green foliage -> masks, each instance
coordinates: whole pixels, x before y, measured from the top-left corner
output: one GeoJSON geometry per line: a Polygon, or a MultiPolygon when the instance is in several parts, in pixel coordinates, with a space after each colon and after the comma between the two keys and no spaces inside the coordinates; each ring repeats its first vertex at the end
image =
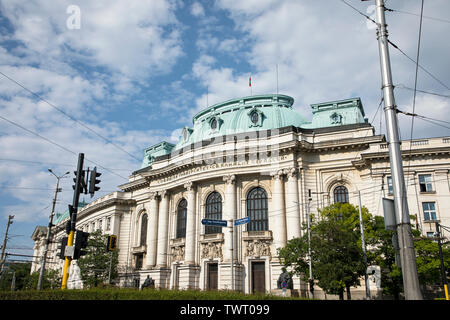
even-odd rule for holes
{"type": "MultiPolygon", "coordinates": [[[[60,288],[61,280],[60,270],[45,269],[42,285],[42,289],[53,289],[60,288]]],[[[39,280],[40,272],[36,271],[29,276],[29,280],[27,281],[26,288],[24,289],[32,290],[37,288],[38,280],[39,280]]]]}
{"type": "Polygon", "coordinates": [[[141,291],[134,289],[100,289],[96,288],[85,290],[47,290],[39,291],[35,290],[10,292],[12,291],[0,291],[0,300],[304,300],[304,298],[287,297],[283,297],[266,294],[247,294],[224,290],[214,291],[186,290],[147,289],[141,291]]]}
{"type": "Polygon", "coordinates": [[[30,279],[30,275],[31,263],[13,263],[5,268],[1,276],[0,285],[0,290],[11,290],[11,286],[14,276],[15,278],[15,290],[20,290],[27,289],[29,285],[30,279]]]}
{"type": "MultiPolygon", "coordinates": [[[[107,236],[102,234],[100,230],[90,233],[88,240],[88,247],[86,248],[87,254],[81,257],[77,260],[77,264],[80,269],[81,276],[85,285],[89,288],[96,287],[108,281],[109,275],[111,254],[112,253],[106,250],[106,246],[107,236]]],[[[118,262],[118,250],[115,250],[112,255],[111,282],[118,276],[117,266],[118,262]]]]}
{"type": "MultiPolygon", "coordinates": [[[[438,243],[428,238],[420,238],[414,242],[419,280],[422,285],[427,285],[440,284],[442,276],[441,275],[441,267],[438,243]]],[[[445,270],[449,270],[450,266],[450,248],[448,244],[442,246],[442,250],[445,270]]]]}
{"type": "MultiPolygon", "coordinates": [[[[319,211],[319,219],[314,219],[311,224],[311,238],[312,266],[314,278],[318,280],[318,284],[327,294],[339,294],[343,299],[343,290],[359,284],[359,277],[365,273],[365,269],[361,244],[359,214],[358,208],[350,204],[336,203],[319,211]]],[[[304,235],[300,238],[290,240],[285,247],[279,250],[279,256],[284,265],[291,268],[294,273],[307,279],[309,275],[308,260],[307,261],[308,246],[307,233],[305,229],[304,235]]],[[[375,220],[369,213],[366,208],[362,208],[363,223],[371,226],[375,220]]],[[[374,234],[373,230],[369,227],[367,232],[374,234]]],[[[369,236],[370,241],[374,240],[369,236]]]]}

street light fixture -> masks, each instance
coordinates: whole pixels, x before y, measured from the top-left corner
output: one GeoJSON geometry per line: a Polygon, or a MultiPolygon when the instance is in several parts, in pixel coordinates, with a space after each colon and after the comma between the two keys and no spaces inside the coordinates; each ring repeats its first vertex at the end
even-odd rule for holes
{"type": "Polygon", "coordinates": [[[62,191],[59,187],[59,180],[69,174],[70,172],[68,171],[64,174],[60,176],[56,175],[49,167],[48,171],[54,175],[57,179],[57,182],[55,190],[51,213],[49,218],[49,222],[47,231],[47,235],[44,252],[43,255],[41,264],[40,273],[37,289],[40,290],[42,289],[43,276],[44,276],[46,260],[50,241],[51,233],[51,229],[53,225],[53,219],[56,202],[57,197],[57,193],[62,191]]]}

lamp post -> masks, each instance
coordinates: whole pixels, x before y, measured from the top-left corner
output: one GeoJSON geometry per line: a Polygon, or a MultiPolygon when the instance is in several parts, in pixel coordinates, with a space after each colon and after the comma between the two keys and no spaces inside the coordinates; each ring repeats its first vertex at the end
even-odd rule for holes
{"type": "Polygon", "coordinates": [[[45,270],[46,259],[51,235],[51,229],[53,225],[53,219],[56,201],[58,192],[61,192],[61,189],[59,187],[59,180],[64,177],[71,172],[69,172],[69,171],[62,175],[63,176],[58,176],[50,169],[47,170],[54,175],[57,179],[57,182],[54,195],[51,214],[50,214],[48,227],[47,232],[47,236],[43,255],[41,265],[39,278],[37,287],[38,291],[42,289],[43,278],[45,270]]]}

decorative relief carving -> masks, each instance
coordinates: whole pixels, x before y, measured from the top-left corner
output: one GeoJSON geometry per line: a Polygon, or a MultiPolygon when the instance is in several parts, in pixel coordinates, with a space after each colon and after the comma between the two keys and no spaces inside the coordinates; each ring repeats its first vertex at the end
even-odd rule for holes
{"type": "Polygon", "coordinates": [[[175,263],[176,262],[184,260],[185,251],[185,247],[183,246],[173,246],[175,247],[171,247],[171,251],[172,259],[175,263]]]}
{"type": "Polygon", "coordinates": [[[158,194],[161,198],[162,199],[166,196],[170,195],[169,194],[167,190],[160,190],[162,191],[158,191],[158,194]]]}
{"type": "Polygon", "coordinates": [[[221,260],[222,260],[223,257],[222,252],[222,243],[220,242],[210,242],[206,243],[202,243],[201,246],[202,246],[201,251],[201,258],[212,259],[217,258],[221,260]]]}
{"type": "Polygon", "coordinates": [[[276,171],[275,171],[271,173],[271,175],[273,178],[273,179],[277,180],[282,179],[282,176],[286,173],[281,169],[276,171]]]}
{"type": "Polygon", "coordinates": [[[156,200],[158,196],[158,193],[156,192],[149,192],[149,199],[152,200],[156,200]]]}
{"type": "Polygon", "coordinates": [[[235,182],[236,176],[234,174],[231,174],[223,176],[223,181],[227,182],[225,183],[228,184],[232,184],[235,182]]]}
{"type": "Polygon", "coordinates": [[[293,167],[294,168],[283,169],[283,173],[287,175],[288,178],[295,178],[297,174],[298,170],[297,168],[293,167]]]}
{"type": "Polygon", "coordinates": [[[192,191],[194,187],[194,185],[192,181],[190,181],[184,184],[184,189],[185,187],[187,191],[192,191]]]}
{"type": "Polygon", "coordinates": [[[269,241],[265,240],[256,240],[256,239],[252,241],[248,241],[246,245],[246,256],[255,257],[267,256],[271,257],[270,245],[269,241]]]}

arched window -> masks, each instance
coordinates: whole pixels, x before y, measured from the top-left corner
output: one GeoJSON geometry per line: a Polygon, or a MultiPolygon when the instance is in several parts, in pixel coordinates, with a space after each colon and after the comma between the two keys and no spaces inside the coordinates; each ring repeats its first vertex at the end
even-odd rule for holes
{"type": "MultiPolygon", "coordinates": [[[[213,192],[206,198],[205,218],[208,219],[221,220],[222,218],[222,199],[221,195],[217,192],[213,192]]],[[[221,227],[213,226],[205,226],[205,234],[219,233],[223,230],[222,229],[221,227]]]]}
{"type": "Polygon", "coordinates": [[[186,228],[187,208],[187,202],[184,198],[178,203],[177,214],[176,234],[176,238],[184,238],[186,235],[186,228]]]}
{"type": "Polygon", "coordinates": [[[250,221],[247,227],[247,231],[264,231],[268,230],[268,199],[266,191],[260,187],[256,187],[251,189],[247,196],[247,214],[250,218],[250,221]]]}
{"type": "Polygon", "coordinates": [[[147,227],[148,217],[146,213],[144,213],[141,218],[141,226],[140,241],[140,245],[146,245],[147,237],[147,227]]]}
{"type": "Polygon", "coordinates": [[[334,189],[334,203],[348,203],[349,201],[348,191],[346,187],[344,186],[339,186],[334,189]]]}

